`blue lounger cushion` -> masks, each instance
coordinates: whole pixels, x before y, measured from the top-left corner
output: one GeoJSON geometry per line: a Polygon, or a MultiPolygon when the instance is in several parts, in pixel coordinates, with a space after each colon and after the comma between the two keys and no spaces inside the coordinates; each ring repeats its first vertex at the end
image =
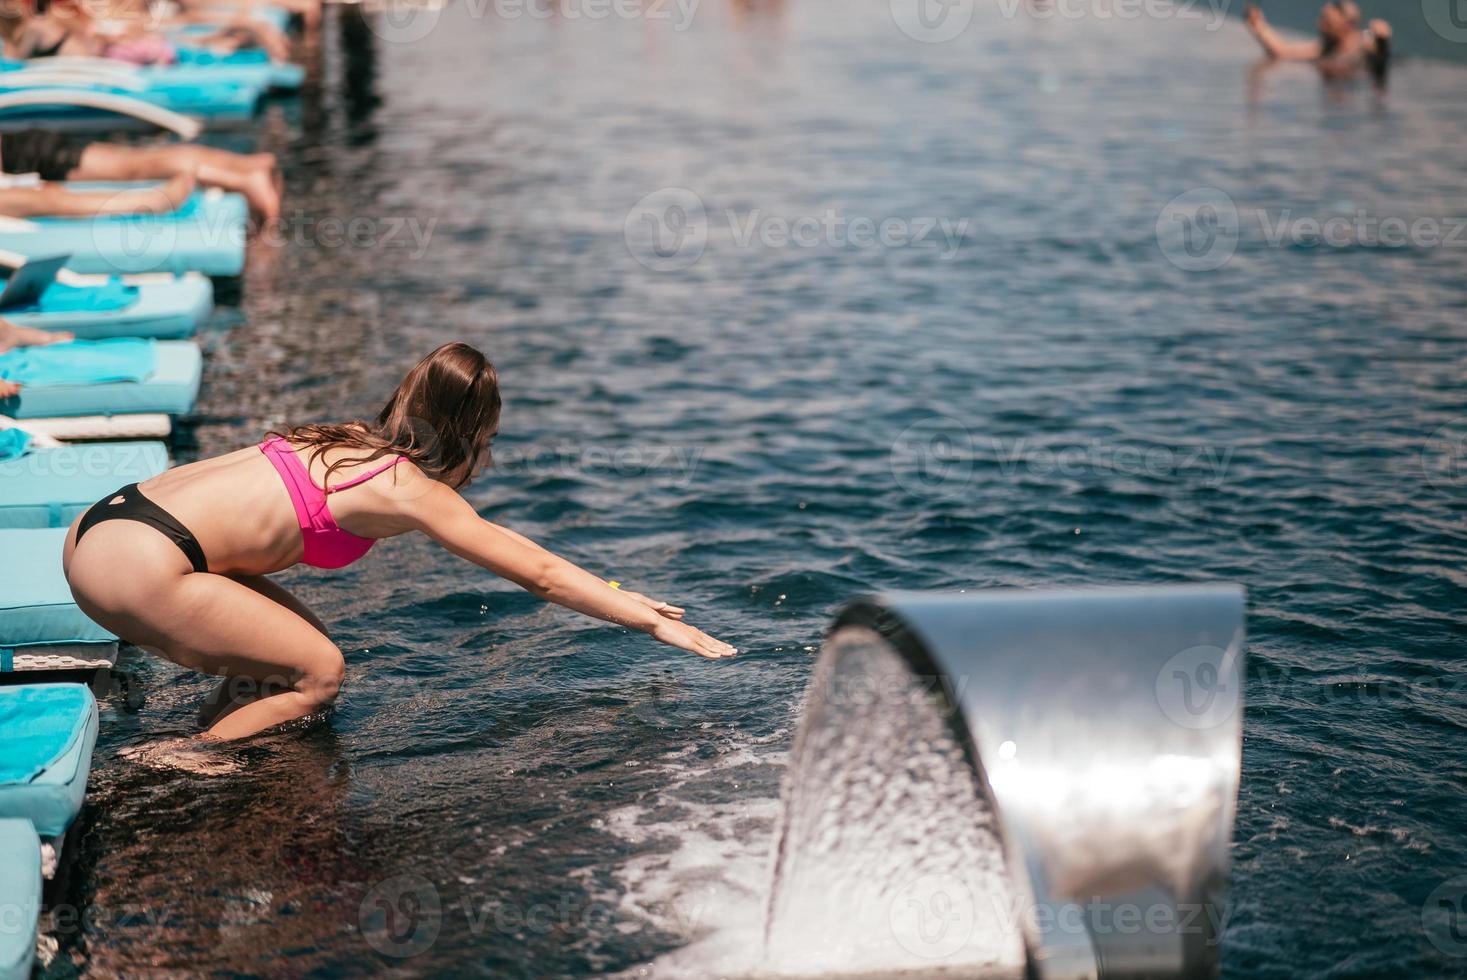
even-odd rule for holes
{"type": "Polygon", "coordinates": [[[39,303],[5,310],[0,315],[21,325],[54,331],[70,331],[80,339],[102,339],[112,337],[142,337],[158,339],[191,338],[213,310],[213,287],[208,278],[195,272],[185,275],[163,279],[122,280],[132,299],[123,305],[108,309],[72,309],[73,294],[89,292],[85,287],[53,286],[44,293],[39,303]]]}
{"type": "Polygon", "coordinates": [[[153,372],[141,381],[123,381],[86,384],[25,387],[16,395],[0,401],[0,413],[16,419],[157,413],[173,416],[186,415],[192,411],[198,394],[202,370],[202,356],[199,347],[190,341],[158,341],[153,344],[156,354],[153,372]]]}
{"type": "Polygon", "coordinates": [[[272,62],[264,51],[257,49],[245,49],[226,55],[219,55],[206,50],[180,47],[176,50],[180,61],[175,65],[151,67],[142,70],[139,77],[151,81],[165,81],[172,84],[206,83],[227,80],[271,90],[299,90],[304,79],[304,70],[300,65],[272,62]]]}
{"type": "Polygon", "coordinates": [[[0,461],[0,528],[65,528],[91,504],[127,484],[141,482],[165,471],[169,466],[166,445],[153,441],[70,444],[55,448],[32,449],[19,459],[0,461]]]}
{"type": "MultiPolygon", "coordinates": [[[[175,212],[153,215],[111,215],[82,218],[37,217],[0,228],[0,249],[30,256],[69,254],[68,267],[80,273],[118,274],[160,272],[182,273],[192,271],[219,277],[239,276],[243,269],[248,207],[242,195],[209,190],[196,192],[175,212]]],[[[81,192],[116,192],[149,186],[149,182],[66,182],[67,188],[81,192]]]]}
{"type": "Polygon", "coordinates": [[[81,810],[98,730],[98,707],[90,690],[85,685],[62,683],[0,687],[0,731],[6,732],[6,760],[0,764],[0,818],[27,819],[41,838],[61,837],[81,810]]]}
{"type": "Polygon", "coordinates": [[[62,553],[68,528],[24,528],[20,529],[0,529],[0,554],[6,559],[0,562],[0,671],[9,671],[15,648],[76,643],[91,644],[109,644],[117,642],[115,636],[92,621],[76,606],[62,568],[62,553]]]}
{"type": "Polygon", "coordinates": [[[41,850],[35,827],[26,819],[0,819],[0,901],[6,913],[0,916],[0,980],[26,980],[30,977],[36,948],[42,893],[41,850]]]}

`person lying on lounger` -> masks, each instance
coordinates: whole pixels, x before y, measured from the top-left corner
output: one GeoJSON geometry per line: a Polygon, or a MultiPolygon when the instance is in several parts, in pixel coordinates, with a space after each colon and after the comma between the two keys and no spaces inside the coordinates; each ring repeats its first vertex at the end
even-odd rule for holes
{"type": "MultiPolygon", "coordinates": [[[[178,61],[177,47],[155,29],[171,22],[191,23],[191,17],[160,21],[145,4],[135,0],[104,0],[94,3],[77,0],[52,0],[48,3],[35,3],[31,0],[13,0],[0,14],[0,30],[6,57],[21,60],[59,56],[108,58],[140,65],[168,65],[178,61]]],[[[284,61],[289,55],[289,41],[269,24],[243,16],[221,25],[216,32],[193,39],[194,46],[223,56],[251,46],[264,49],[274,61],[284,61]]]]}
{"type": "MultiPolygon", "coordinates": [[[[68,342],[74,339],[74,335],[68,332],[54,332],[24,327],[0,317],[0,354],[18,348],[68,342]]],[[[12,397],[22,389],[20,384],[0,378],[0,399],[12,397]]]]}
{"type": "MultiPolygon", "coordinates": [[[[244,194],[253,213],[267,221],[278,216],[280,205],[280,185],[274,154],[264,153],[246,155],[188,143],[143,148],[88,140],[76,135],[39,129],[30,129],[11,133],[0,133],[0,171],[16,175],[37,173],[43,182],[92,181],[176,180],[178,188],[196,178],[198,184],[244,194]]],[[[9,191],[0,191],[0,214],[22,217],[56,214],[130,213],[129,205],[110,212],[47,210],[49,200],[28,189],[17,189],[15,207],[25,207],[27,199],[35,209],[24,213],[13,210],[6,197],[9,191]],[[20,194],[21,190],[30,191],[30,197],[20,194]]],[[[52,197],[84,197],[60,187],[43,190],[52,197]]],[[[186,193],[166,210],[175,210],[188,197],[186,193]]],[[[118,194],[100,195],[110,200],[118,194]]]]}
{"type": "Polygon", "coordinates": [[[450,551],[547,600],[596,618],[648,633],[661,642],[710,659],[732,657],[735,649],[682,621],[684,609],[618,588],[508,529],[483,520],[459,492],[487,467],[502,408],[497,373],[482,353],[461,342],[439,347],[409,371],[374,420],[288,426],[256,446],[184,465],[106,496],[72,523],[62,557],[73,595],[82,610],[104,628],[179,665],[225,678],[200,710],[206,740],[235,740],[319,712],[334,702],[345,677],[346,663],[321,621],[303,603],[266,576],[300,564],[336,570],[365,556],[377,540],[419,530],[450,551]]]}
{"type": "Polygon", "coordinates": [[[1275,32],[1258,7],[1250,3],[1245,9],[1245,25],[1271,60],[1313,62],[1325,77],[1331,79],[1347,78],[1367,69],[1378,82],[1384,82],[1390,61],[1392,31],[1386,20],[1372,19],[1365,31],[1360,30],[1361,10],[1354,0],[1331,0],[1322,7],[1317,23],[1319,38],[1311,40],[1288,41],[1275,32]]]}

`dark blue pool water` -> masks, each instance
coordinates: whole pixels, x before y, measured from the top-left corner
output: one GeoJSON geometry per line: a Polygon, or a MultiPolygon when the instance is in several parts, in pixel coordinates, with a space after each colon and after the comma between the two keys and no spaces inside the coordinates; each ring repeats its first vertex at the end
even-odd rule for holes
{"type": "Polygon", "coordinates": [[[331,624],[351,666],[347,693],[330,727],[241,748],[242,774],[212,779],[147,771],[115,757],[125,745],[187,731],[208,681],[155,662],[135,662],[150,691],[141,715],[107,708],[78,875],[88,917],[54,971],[292,976],[471,974],[525,977],[731,974],[759,916],[779,781],[815,650],[833,608],[871,589],[1228,579],[1250,589],[1250,686],[1225,965],[1230,976],[1425,976],[1467,973],[1467,944],[1449,916],[1467,893],[1464,829],[1467,500],[1467,262],[1463,66],[1404,59],[1383,96],[1362,82],[1326,89],[1307,68],[1249,74],[1256,51],[1235,20],[1053,16],[1015,5],[979,6],[952,40],[927,44],[902,33],[885,2],[704,0],[634,16],[542,18],[460,3],[429,25],[332,12],[303,100],[270,110],[259,143],[283,150],[290,192],[285,244],[255,250],[242,304],[213,334],[194,452],[233,450],[286,421],[373,412],[408,364],[447,338],[480,344],[499,365],[507,397],[498,470],[470,493],[482,512],[629,586],[687,605],[690,619],[745,651],[735,662],[709,664],[545,606],[417,539],[388,542],[350,571],[284,576],[331,624]],[[1334,217],[1330,242],[1311,245],[1309,223],[1334,217]]]}

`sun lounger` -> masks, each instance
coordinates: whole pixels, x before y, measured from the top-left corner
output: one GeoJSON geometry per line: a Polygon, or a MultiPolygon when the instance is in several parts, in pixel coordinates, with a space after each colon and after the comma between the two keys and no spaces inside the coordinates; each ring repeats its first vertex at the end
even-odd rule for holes
{"type": "Polygon", "coordinates": [[[163,442],[139,442],[81,443],[52,448],[32,449],[20,458],[0,462],[0,528],[67,528],[75,517],[97,500],[120,487],[152,478],[168,468],[168,452],[163,442]]]}
{"type": "Polygon", "coordinates": [[[0,920],[0,980],[29,980],[35,955],[42,895],[41,845],[33,825],[26,819],[0,819],[0,900],[7,912],[0,920]]]}
{"type": "Polygon", "coordinates": [[[0,675],[46,670],[91,671],[108,670],[115,662],[118,642],[116,637],[90,620],[75,603],[63,572],[61,557],[68,528],[48,528],[0,529],[0,554],[6,557],[0,564],[0,675]]]}
{"type": "MultiPolygon", "coordinates": [[[[211,276],[235,276],[243,272],[247,206],[243,196],[213,189],[196,193],[175,212],[157,215],[115,215],[81,218],[0,219],[0,249],[26,256],[69,254],[68,268],[77,272],[112,274],[195,271],[211,276]]],[[[146,185],[121,183],[70,182],[66,186],[79,191],[120,191],[146,185]]]]}
{"type": "MultiPolygon", "coordinates": [[[[36,303],[4,310],[0,315],[20,325],[60,332],[72,332],[80,339],[99,339],[111,337],[142,337],[160,339],[190,338],[213,310],[213,287],[207,277],[196,272],[177,276],[167,273],[114,277],[100,275],[69,275],[48,289],[36,303]]],[[[0,270],[1,285],[4,270],[0,270]]]]}
{"type": "MultiPolygon", "coordinates": [[[[57,434],[40,420],[76,418],[91,416],[106,417],[145,415],[182,416],[192,412],[199,389],[203,357],[198,346],[189,341],[146,341],[154,355],[144,374],[133,379],[77,383],[26,384],[16,396],[0,400],[0,415],[24,421],[24,427],[57,434]]],[[[84,346],[79,343],[48,348],[27,348],[26,351],[65,353],[65,349],[84,346]]],[[[106,345],[125,345],[125,340],[89,342],[95,347],[106,345]]],[[[10,355],[0,355],[1,364],[10,355]]],[[[123,432],[115,431],[108,435],[115,437],[123,432]]]]}

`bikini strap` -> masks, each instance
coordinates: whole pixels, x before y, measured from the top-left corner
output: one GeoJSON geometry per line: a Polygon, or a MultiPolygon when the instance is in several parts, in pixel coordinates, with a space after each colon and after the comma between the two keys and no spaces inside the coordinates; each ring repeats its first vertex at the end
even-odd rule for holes
{"type": "Polygon", "coordinates": [[[357,477],[331,487],[325,488],[324,492],[328,494],[353,487],[365,482],[382,473],[394,467],[406,457],[396,455],[392,460],[368,472],[357,477]]]}

